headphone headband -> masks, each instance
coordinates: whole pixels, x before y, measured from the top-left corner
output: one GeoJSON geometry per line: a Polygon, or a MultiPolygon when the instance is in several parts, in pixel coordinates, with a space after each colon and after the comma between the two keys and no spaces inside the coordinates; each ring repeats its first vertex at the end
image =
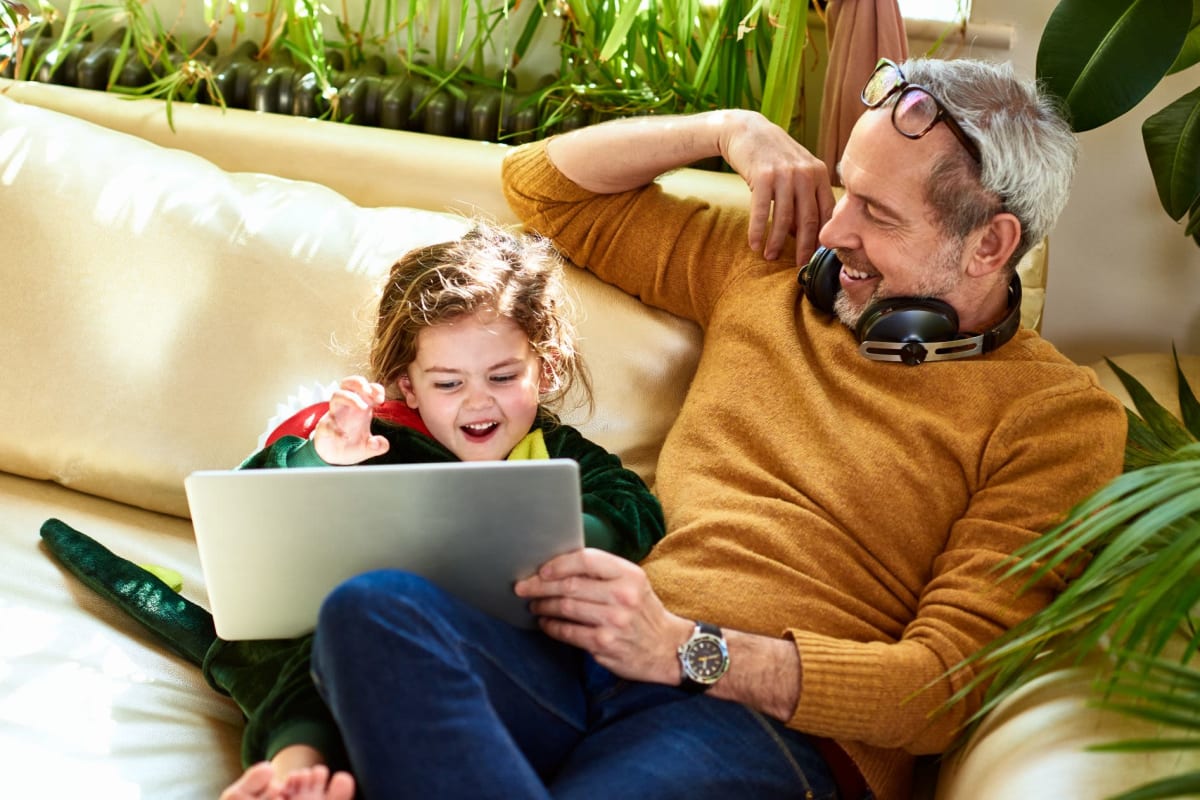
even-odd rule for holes
{"type": "MultiPolygon", "coordinates": [[[[855,332],[860,343],[859,352],[870,360],[900,362],[913,366],[929,361],[944,361],[970,357],[993,351],[1011,339],[1020,327],[1021,283],[1015,272],[1008,288],[1008,312],[1000,323],[982,334],[960,334],[957,313],[951,305],[934,298],[895,297],[876,302],[864,310],[855,332]]],[[[833,314],[835,297],[841,291],[840,280],[841,262],[833,250],[821,246],[797,276],[808,300],[824,313],[833,314]]]]}

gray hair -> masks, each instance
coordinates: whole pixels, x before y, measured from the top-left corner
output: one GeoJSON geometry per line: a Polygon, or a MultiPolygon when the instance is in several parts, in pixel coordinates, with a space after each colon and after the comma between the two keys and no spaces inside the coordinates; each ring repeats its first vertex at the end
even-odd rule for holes
{"type": "Polygon", "coordinates": [[[1036,82],[1017,78],[1011,65],[972,60],[912,59],[900,65],[906,79],[931,91],[982,151],[982,168],[961,147],[939,161],[932,171],[925,191],[947,233],[963,237],[1000,211],[1005,209],[1017,217],[1022,227],[1021,240],[1008,265],[1012,270],[1029,249],[1049,233],[1066,204],[1078,157],[1078,142],[1056,99],[1038,88],[1036,82]]]}

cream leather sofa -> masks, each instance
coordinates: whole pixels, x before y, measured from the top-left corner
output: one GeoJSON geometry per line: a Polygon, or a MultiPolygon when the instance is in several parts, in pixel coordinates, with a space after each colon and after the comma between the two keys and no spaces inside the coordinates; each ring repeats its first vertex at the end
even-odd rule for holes
{"type": "MultiPolygon", "coordinates": [[[[205,107],[173,107],[173,130],[161,104],[54,86],[4,83],[0,103],[0,205],[6,245],[0,259],[0,377],[0,588],[0,795],[10,798],[211,799],[239,773],[240,716],[232,703],[211,691],[198,672],[65,573],[39,544],[40,523],[55,516],[135,561],[165,566],[182,573],[185,594],[203,605],[206,599],[181,482],[191,470],[233,466],[254,449],[272,423],[360,364],[375,282],[400,252],[457,234],[466,212],[512,223],[499,188],[500,146],[205,107]]],[[[658,447],[685,393],[700,344],[695,326],[652,310],[574,269],[570,278],[580,298],[581,328],[599,396],[595,413],[580,426],[652,482],[658,447]]],[[[1079,707],[1081,688],[1063,681],[1041,700],[1005,712],[953,769],[943,770],[939,796],[952,800],[988,797],[1100,797],[1090,789],[1072,793],[1078,775],[1107,791],[1128,782],[1128,762],[1076,752],[1078,728],[1096,715],[1079,707]],[[1028,743],[1023,730],[1043,730],[1035,758],[1007,743],[1028,743]],[[1070,737],[1057,733],[1069,715],[1070,737]]],[[[676,190],[742,203],[746,189],[733,177],[683,170],[666,181],[676,190]]],[[[1041,249],[1026,265],[1026,325],[1039,321],[1046,254],[1041,249]]]]}

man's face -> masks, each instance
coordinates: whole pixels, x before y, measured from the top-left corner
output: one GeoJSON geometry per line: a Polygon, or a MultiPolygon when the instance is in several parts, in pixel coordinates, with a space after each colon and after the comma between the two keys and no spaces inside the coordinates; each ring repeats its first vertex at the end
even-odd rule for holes
{"type": "Polygon", "coordinates": [[[938,126],[921,139],[911,140],[894,131],[890,118],[890,108],[867,111],[853,129],[839,168],[845,192],[820,234],[820,244],[835,250],[843,264],[835,310],[843,322],[854,329],[865,308],[878,300],[900,296],[937,297],[955,306],[964,282],[963,242],[944,233],[933,217],[934,212],[925,199],[925,181],[936,159],[958,144],[944,126],[938,126]]]}

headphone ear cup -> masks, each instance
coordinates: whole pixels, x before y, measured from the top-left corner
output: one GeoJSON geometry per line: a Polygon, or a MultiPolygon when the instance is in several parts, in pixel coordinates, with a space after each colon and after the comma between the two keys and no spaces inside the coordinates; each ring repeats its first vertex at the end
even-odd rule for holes
{"type": "Polygon", "coordinates": [[[840,280],[841,262],[833,250],[820,246],[814,253],[810,261],[800,272],[799,280],[809,301],[818,309],[828,314],[833,313],[835,299],[841,289],[840,280]]]}
{"type": "Polygon", "coordinates": [[[945,342],[959,338],[959,321],[955,309],[943,301],[931,298],[896,297],[883,300],[869,306],[862,314],[856,330],[859,341],[900,342],[945,342]]]}

